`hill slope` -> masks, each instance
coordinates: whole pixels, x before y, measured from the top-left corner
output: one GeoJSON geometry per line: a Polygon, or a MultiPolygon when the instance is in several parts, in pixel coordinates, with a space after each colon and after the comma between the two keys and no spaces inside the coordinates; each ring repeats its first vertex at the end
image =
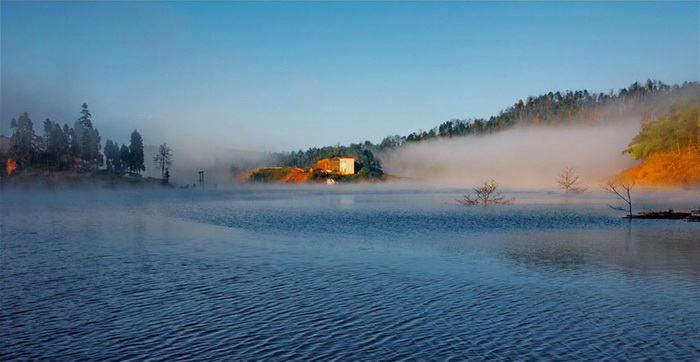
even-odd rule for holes
{"type": "Polygon", "coordinates": [[[676,152],[656,153],[650,155],[640,164],[624,171],[619,174],[620,178],[627,181],[635,181],[638,185],[645,186],[700,186],[700,154],[694,149],[688,149],[680,153],[676,152]]]}

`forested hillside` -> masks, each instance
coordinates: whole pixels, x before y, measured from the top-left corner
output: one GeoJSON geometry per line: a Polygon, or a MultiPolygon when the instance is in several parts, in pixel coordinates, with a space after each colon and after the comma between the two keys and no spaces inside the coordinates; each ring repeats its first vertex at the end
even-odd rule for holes
{"type": "Polygon", "coordinates": [[[447,121],[427,131],[414,132],[406,136],[398,135],[387,137],[377,146],[380,150],[400,146],[408,142],[418,142],[428,139],[445,138],[475,134],[485,134],[503,130],[519,125],[551,125],[578,122],[599,123],[611,118],[623,115],[665,112],[669,105],[677,101],[687,99],[699,99],[699,82],[685,82],[681,85],[670,86],[660,81],[648,80],[643,84],[636,82],[616,92],[602,93],[592,93],[587,90],[550,92],[542,95],[527,97],[525,101],[521,100],[488,119],[455,119],[447,121]]]}
{"type": "Polygon", "coordinates": [[[642,163],[621,173],[621,178],[644,185],[660,186],[665,185],[674,185],[697,186],[700,179],[700,103],[697,99],[693,101],[678,102],[672,106],[669,112],[652,119],[648,116],[643,119],[640,132],[632,141],[624,152],[629,154],[636,159],[643,159],[642,163]]]}
{"type": "Polygon", "coordinates": [[[654,153],[691,151],[700,152],[700,104],[696,100],[675,103],[671,107],[670,111],[657,117],[653,121],[647,114],[642,121],[640,133],[632,141],[624,152],[629,154],[636,159],[642,158],[654,153]]]}
{"type": "Polygon", "coordinates": [[[343,155],[356,157],[362,166],[370,170],[381,169],[381,165],[375,154],[392,150],[407,144],[434,139],[488,134],[519,126],[532,125],[552,125],[578,123],[599,124],[618,117],[631,115],[640,116],[646,114],[650,117],[667,111],[672,103],[700,97],[698,82],[685,82],[680,85],[668,85],[660,81],[648,80],[644,83],[636,82],[615,92],[597,93],[586,90],[552,92],[519,100],[499,113],[487,119],[478,118],[454,119],[445,122],[427,131],[417,131],[405,136],[397,135],[385,137],[378,145],[367,141],[347,146],[330,146],[290,152],[276,155],[281,166],[292,167],[309,167],[320,159],[343,155]]]}

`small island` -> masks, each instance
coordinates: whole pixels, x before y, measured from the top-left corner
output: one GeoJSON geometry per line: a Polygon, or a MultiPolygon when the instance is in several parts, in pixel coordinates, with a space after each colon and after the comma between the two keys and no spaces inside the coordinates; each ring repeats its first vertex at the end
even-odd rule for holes
{"type": "Polygon", "coordinates": [[[239,180],[243,182],[261,182],[300,183],[321,183],[330,184],[356,182],[373,182],[386,180],[391,177],[382,171],[381,167],[370,150],[365,150],[363,154],[365,157],[359,160],[352,156],[336,156],[328,158],[322,158],[309,168],[291,167],[261,167],[248,170],[239,174],[239,180]]]}

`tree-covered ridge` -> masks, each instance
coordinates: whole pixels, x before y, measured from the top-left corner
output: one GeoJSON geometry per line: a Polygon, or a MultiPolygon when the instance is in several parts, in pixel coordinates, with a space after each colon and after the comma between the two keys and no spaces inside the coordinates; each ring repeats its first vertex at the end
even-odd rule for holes
{"type": "Polygon", "coordinates": [[[414,132],[406,136],[395,135],[386,137],[378,145],[368,141],[347,146],[330,146],[277,154],[280,166],[290,167],[309,167],[321,159],[337,156],[354,156],[359,164],[358,170],[363,168],[369,171],[381,170],[379,160],[375,158],[374,153],[393,149],[411,143],[433,139],[486,134],[504,130],[517,125],[548,125],[569,123],[576,120],[598,123],[604,115],[628,114],[631,112],[639,114],[647,113],[651,114],[678,99],[691,98],[698,99],[700,88],[699,82],[685,82],[680,85],[668,85],[660,81],[648,80],[644,83],[636,82],[616,92],[602,93],[594,93],[587,90],[556,92],[527,97],[525,101],[521,100],[488,119],[451,119],[427,131],[414,132]]]}
{"type": "Polygon", "coordinates": [[[423,141],[429,139],[486,134],[507,129],[514,126],[523,124],[548,125],[567,123],[577,120],[582,121],[599,122],[604,109],[609,112],[623,114],[631,112],[644,113],[653,113],[658,104],[669,104],[677,99],[687,97],[689,93],[693,99],[698,99],[699,82],[685,82],[681,85],[671,86],[657,80],[647,80],[644,84],[637,82],[616,92],[602,93],[592,93],[587,90],[552,92],[543,95],[527,97],[525,101],[521,100],[488,119],[479,118],[473,119],[455,119],[447,121],[427,131],[414,132],[406,136],[389,136],[376,146],[380,150],[398,147],[406,143],[423,141]]]}
{"type": "Polygon", "coordinates": [[[92,116],[84,102],[81,107],[80,116],[74,123],[72,128],[66,123],[62,126],[58,123],[47,118],[43,123],[43,135],[39,136],[35,133],[33,121],[26,112],[11,121],[12,135],[10,139],[10,147],[7,154],[0,155],[0,170],[2,175],[22,170],[33,169],[52,171],[65,171],[70,170],[91,171],[99,169],[106,163],[106,168],[110,171],[140,173],[145,169],[144,160],[143,139],[136,129],[132,132],[130,145],[121,145],[108,139],[102,153],[101,138],[98,129],[93,127],[92,116]]]}
{"type": "Polygon", "coordinates": [[[633,158],[638,159],[645,157],[653,153],[675,152],[680,153],[688,151],[700,152],[700,103],[696,100],[676,103],[671,107],[671,111],[661,115],[652,121],[648,115],[643,118],[640,133],[634,137],[628,148],[622,153],[629,153],[633,158]]]}

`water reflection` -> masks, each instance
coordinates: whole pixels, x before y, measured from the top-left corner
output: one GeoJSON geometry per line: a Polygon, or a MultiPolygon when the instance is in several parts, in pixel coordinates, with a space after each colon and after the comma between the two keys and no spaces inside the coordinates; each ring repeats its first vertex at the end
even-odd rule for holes
{"type": "Polygon", "coordinates": [[[507,234],[499,241],[504,256],[518,264],[527,265],[537,268],[551,266],[561,268],[578,268],[587,264],[606,267],[626,273],[641,273],[660,270],[695,281],[700,277],[699,263],[700,259],[699,240],[695,238],[697,229],[680,224],[652,225],[648,222],[629,221],[625,220],[620,227],[601,231],[581,230],[569,230],[565,232],[539,231],[526,232],[515,235],[507,234]]]}
{"type": "Polygon", "coordinates": [[[352,209],[355,205],[355,194],[341,194],[343,195],[339,195],[339,200],[341,208],[348,209],[352,209]]]}

